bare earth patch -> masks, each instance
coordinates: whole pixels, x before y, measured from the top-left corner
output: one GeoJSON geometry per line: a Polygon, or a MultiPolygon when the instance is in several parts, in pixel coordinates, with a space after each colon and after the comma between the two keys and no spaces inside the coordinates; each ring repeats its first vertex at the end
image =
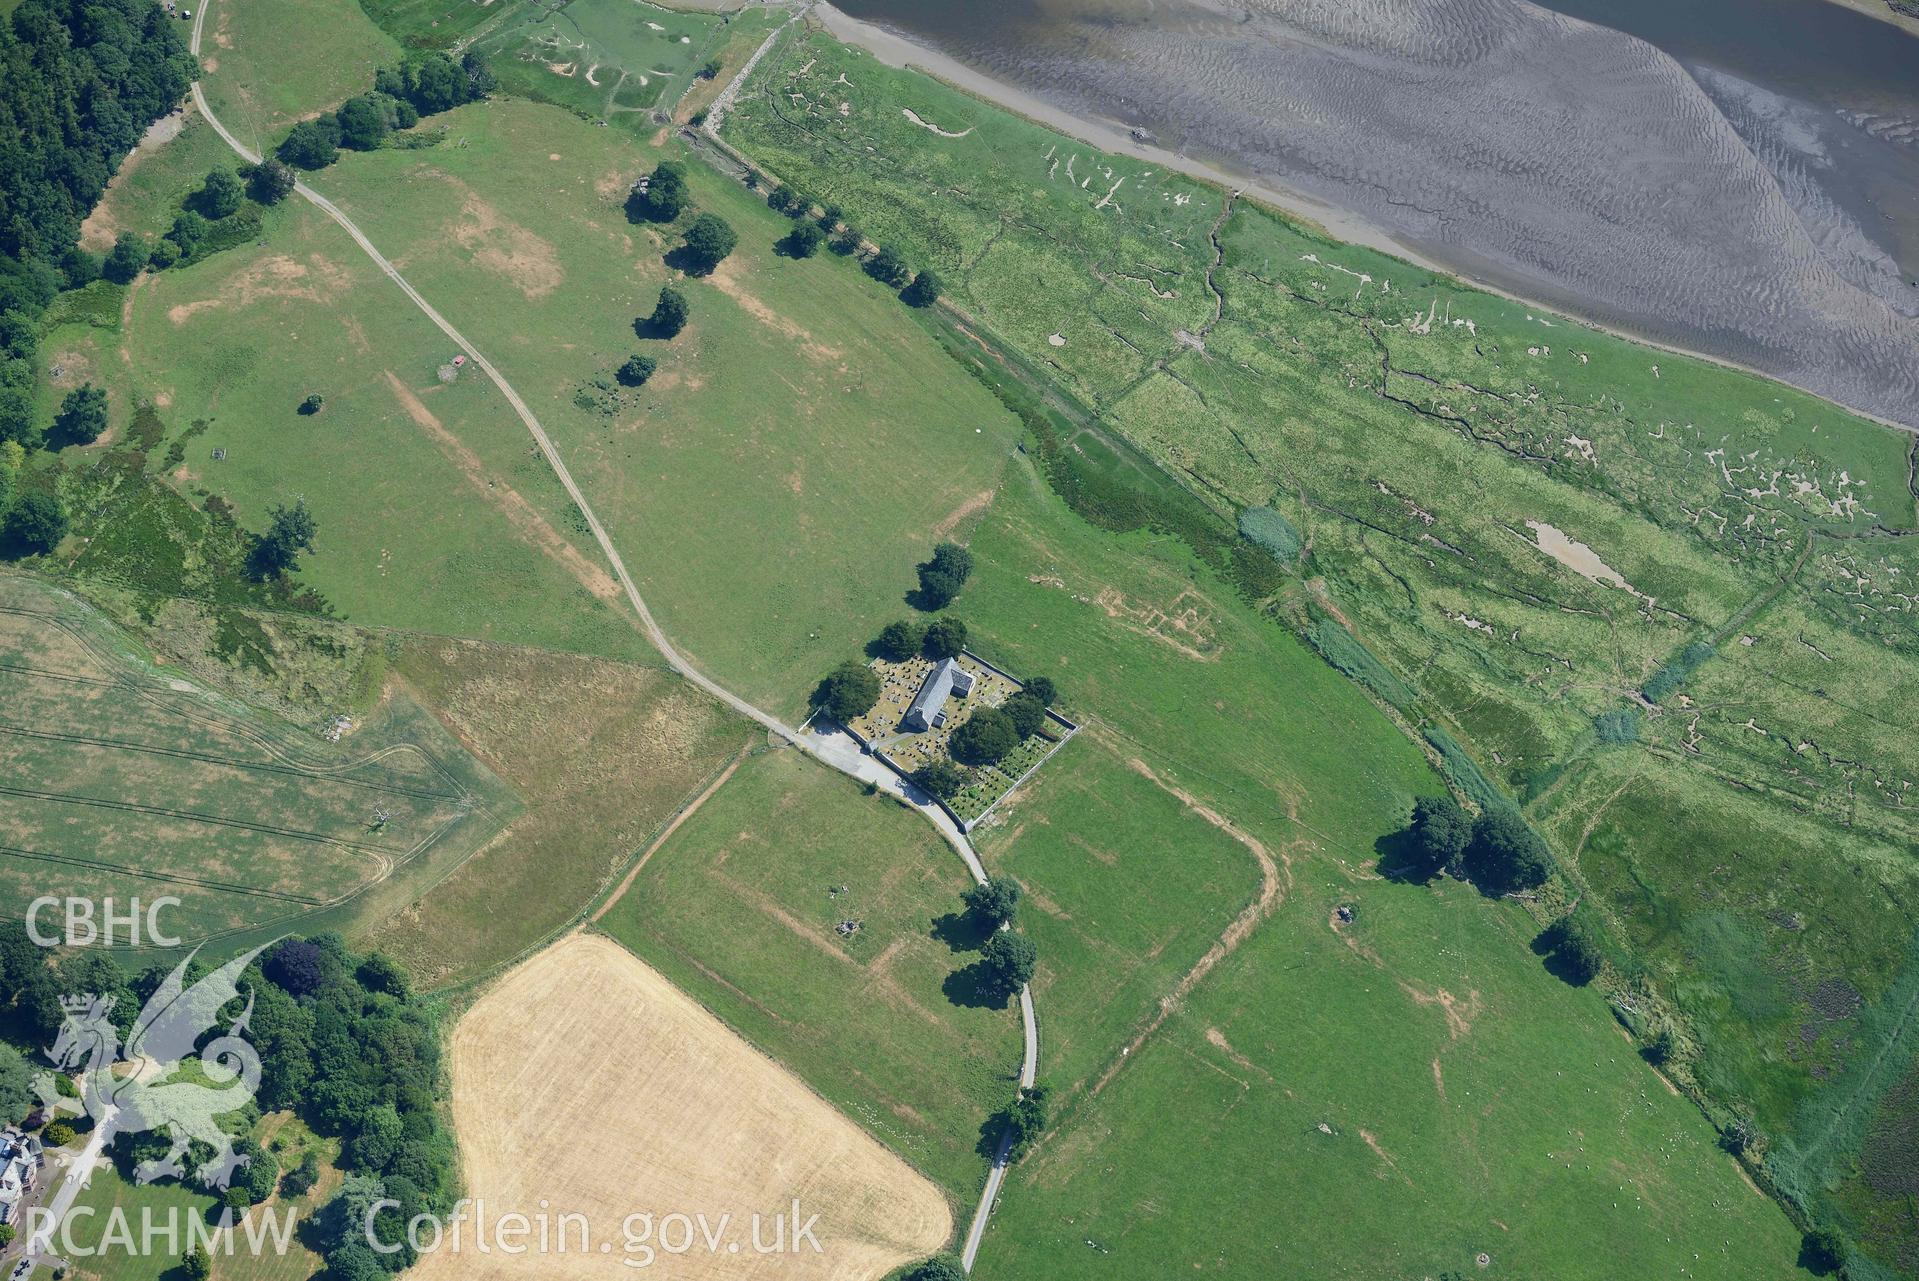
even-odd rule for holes
{"type": "Polygon", "coordinates": [[[741,279],[738,258],[729,258],[711,273],[710,279],[756,321],[792,340],[804,356],[819,363],[837,363],[845,358],[844,349],[817,340],[807,329],[775,311],[747,289],[741,279]]]}
{"type": "Polygon", "coordinates": [[[1165,1021],[1200,981],[1249,937],[1254,929],[1276,909],[1290,883],[1290,859],[1282,850],[1276,859],[1265,845],[1187,791],[1159,777],[1147,763],[1134,757],[1127,762],[1129,767],[1182,802],[1194,814],[1245,846],[1259,865],[1262,883],[1257,897],[1228,926],[1217,941],[1162,999],[1150,1020],[1092,1086],[1088,1097],[1099,1094],[1119,1072],[1130,1057],[1165,1021]]]}
{"type": "Polygon", "coordinates": [[[658,1253],[645,1272],[675,1281],[779,1279],[869,1281],[942,1246],[952,1234],[952,1214],[934,1186],[634,956],[600,935],[574,934],[509,973],[464,1015],[451,1038],[452,1107],[468,1192],[485,1201],[489,1220],[508,1213],[579,1213],[591,1224],[592,1249],[580,1250],[575,1229],[565,1252],[479,1253],[471,1237],[423,1258],[414,1273],[422,1281],[631,1277],[637,1256],[626,1254],[622,1224],[637,1212],[731,1217],[711,1251],[697,1233],[687,1253],[658,1253]],[[791,1213],[796,1199],[821,1248],[762,1254],[752,1249],[751,1218],[791,1213]]]}
{"type": "MultiPolygon", "coordinates": [[[[531,300],[553,292],[565,279],[554,245],[509,219],[467,188],[459,219],[450,230],[453,239],[472,254],[481,267],[508,280],[531,300]]],[[[450,178],[446,179],[464,189],[466,185],[450,178]]]]}
{"type": "Polygon", "coordinates": [[[933,527],[932,536],[939,541],[951,536],[963,522],[987,508],[994,497],[994,489],[985,489],[969,497],[933,527]]]}
{"type": "Polygon", "coordinates": [[[107,191],[82,223],[79,236],[80,247],[102,254],[108,251],[123,228],[114,215],[114,188],[146,158],[180,133],[191,105],[186,106],[154,121],[110,180],[107,191]]]}
{"type": "Polygon", "coordinates": [[[595,596],[605,600],[621,599],[622,591],[605,568],[587,559],[573,544],[569,542],[521,495],[504,481],[490,477],[483,461],[437,419],[414,391],[389,370],[385,375],[393,393],[412,418],[459,469],[467,482],[511,522],[526,541],[561,565],[595,596]]]}
{"type": "Polygon", "coordinates": [[[177,304],[167,310],[168,319],[176,326],[202,312],[216,310],[230,304],[241,310],[263,299],[288,298],[319,303],[331,302],[352,284],[347,272],[320,254],[310,254],[305,264],[285,255],[274,255],[259,260],[217,284],[213,295],[193,302],[177,304]]]}

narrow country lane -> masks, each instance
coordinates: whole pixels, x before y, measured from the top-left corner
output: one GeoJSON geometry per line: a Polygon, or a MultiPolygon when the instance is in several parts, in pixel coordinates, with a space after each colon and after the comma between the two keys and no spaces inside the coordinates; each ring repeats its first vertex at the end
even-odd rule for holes
{"type": "MultiPolygon", "coordinates": [[[[827,765],[908,801],[935,826],[957,853],[976,882],[987,880],[982,864],[963,831],[951,817],[858,747],[846,733],[795,728],[729,691],[699,671],[678,652],[657,623],[631,577],[615,545],[535,414],[493,363],[418,292],[340,208],[302,181],[295,181],[295,191],[334,220],[397,287],[488,376],[517,414],[580,513],[620,584],[647,638],[677,673],[724,704],[827,765]]],[[[1009,1139],[1003,1137],[969,1228],[962,1255],[962,1263],[970,1271],[1005,1172],[1009,1139]]],[[[1037,1020],[1029,988],[1019,993],[1023,1040],[1020,1086],[1029,1088],[1036,1080],[1038,1053],[1037,1020]]],[[[258,164],[262,156],[243,145],[211,110],[198,80],[191,89],[196,108],[229,147],[248,163],[258,164]]],[[[209,6],[203,3],[194,18],[189,50],[198,59],[209,6]]]]}

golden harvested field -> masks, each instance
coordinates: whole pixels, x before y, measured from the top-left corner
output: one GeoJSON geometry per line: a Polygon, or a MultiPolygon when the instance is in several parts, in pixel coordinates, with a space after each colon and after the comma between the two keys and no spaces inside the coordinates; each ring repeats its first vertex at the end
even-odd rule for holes
{"type": "Polygon", "coordinates": [[[448,1245],[420,1260],[417,1281],[608,1278],[643,1272],[673,1281],[780,1279],[871,1280],[945,1245],[954,1227],[946,1201],[934,1186],[630,953],[602,936],[574,934],[509,973],[461,1018],[451,1042],[452,1105],[469,1195],[485,1202],[485,1223],[512,1212],[549,1215],[555,1226],[547,1253],[478,1253],[470,1228],[457,1252],[448,1245]],[[762,1214],[770,1244],[772,1215],[789,1214],[796,1198],[821,1248],[764,1254],[755,1252],[751,1217],[762,1214]],[[671,1214],[704,1215],[716,1249],[694,1230],[690,1251],[668,1254],[660,1246],[679,1243],[664,1221],[671,1214]],[[626,1221],[634,1214],[650,1214],[657,1225],[649,1267],[627,1248],[626,1221]],[[581,1249],[579,1228],[559,1231],[561,1213],[585,1215],[591,1248],[581,1249]]]}

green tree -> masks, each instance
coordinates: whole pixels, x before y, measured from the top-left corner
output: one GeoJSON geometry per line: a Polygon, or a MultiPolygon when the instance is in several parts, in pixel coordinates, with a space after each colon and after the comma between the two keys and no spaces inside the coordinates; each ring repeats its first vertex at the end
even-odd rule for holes
{"type": "Polygon", "coordinates": [[[1816,1275],[1825,1276],[1837,1272],[1844,1266],[1851,1251],[1848,1243],[1841,1233],[1829,1226],[1806,1232],[1802,1239],[1799,1264],[1816,1275]]]}
{"type": "Polygon", "coordinates": [[[255,544],[251,558],[254,571],[263,580],[296,571],[300,554],[309,549],[317,532],[317,524],[302,499],[297,499],[293,507],[276,506],[272,508],[269,529],[255,544]]]}
{"type": "Polygon", "coordinates": [[[129,232],[120,234],[102,266],[102,274],[109,280],[122,284],[130,284],[147,265],[152,250],[141,236],[129,232]]]}
{"type": "Polygon", "coordinates": [[[648,176],[643,186],[636,183],[627,200],[627,214],[631,221],[673,222],[680,216],[690,199],[683,166],[673,161],[662,161],[648,176]]]}
{"type": "Polygon", "coordinates": [[[973,559],[969,551],[958,544],[944,542],[936,546],[930,558],[916,567],[920,590],[915,605],[925,610],[932,611],[944,608],[957,596],[972,572],[973,559]]]}
{"type": "Polygon", "coordinates": [[[644,385],[656,371],[657,365],[656,361],[649,357],[641,354],[634,354],[627,359],[616,372],[616,376],[621,383],[629,387],[638,387],[644,385]]]}
{"type": "Polygon", "coordinates": [[[722,68],[722,62],[717,56],[709,59],[700,69],[698,74],[702,79],[711,80],[716,79],[722,68]]]}
{"type": "Polygon", "coordinates": [[[980,962],[988,992],[1001,999],[1010,998],[1028,983],[1036,969],[1037,949],[1028,937],[1015,931],[1000,931],[993,934],[982,948],[980,962]]]}
{"type": "Polygon", "coordinates": [[[915,1265],[904,1274],[902,1281],[966,1281],[966,1275],[958,1260],[950,1255],[943,1254],[930,1257],[915,1265]]]}
{"type": "Polygon", "coordinates": [[[817,224],[823,232],[832,233],[839,228],[843,216],[841,208],[837,204],[828,202],[823,208],[817,220],[817,224]]]}
{"type": "Polygon", "coordinates": [[[204,1246],[194,1245],[182,1257],[181,1263],[186,1276],[191,1281],[207,1281],[212,1269],[210,1256],[204,1246]]]}
{"type": "Polygon", "coordinates": [[[1009,1137],[1008,1161],[1016,1161],[1026,1154],[1048,1126],[1050,1109],[1050,1089],[1043,1082],[1023,1091],[1005,1113],[1006,1131],[1009,1137]]]}
{"type": "Polygon", "coordinates": [[[245,194],[239,179],[232,170],[217,168],[209,172],[196,196],[197,208],[205,217],[216,220],[228,217],[239,209],[245,194]]]}
{"type": "Polygon", "coordinates": [[[66,535],[68,526],[66,513],[54,496],[41,492],[33,492],[17,498],[7,516],[4,530],[6,541],[27,554],[50,553],[66,535]]]}
{"type": "Polygon", "coordinates": [[[180,257],[190,259],[198,250],[206,238],[209,225],[202,215],[191,209],[186,209],[177,214],[163,240],[178,246],[180,257]]]}
{"type": "Polygon", "coordinates": [[[0,514],[4,514],[10,505],[17,488],[19,477],[24,469],[25,453],[23,445],[17,440],[0,441],[0,514]]]}
{"type": "Polygon", "coordinates": [[[278,983],[253,978],[255,971],[249,970],[249,993],[254,1006],[248,1037],[260,1054],[264,1066],[258,1098],[262,1106],[273,1110],[294,1108],[303,1102],[311,1083],[313,1071],[312,1057],[313,1013],[278,983]]]}
{"type": "Polygon", "coordinates": [[[268,155],[258,164],[246,170],[248,192],[255,201],[265,205],[276,205],[293,191],[297,180],[294,171],[277,157],[268,155]]]}
{"type": "Polygon", "coordinates": [[[1001,709],[1011,721],[1020,739],[1030,738],[1044,725],[1046,718],[1046,707],[1040,700],[1026,693],[1019,693],[1008,699],[1001,705],[1001,709]]]}
{"type": "Polygon", "coordinates": [[[780,243],[781,251],[794,259],[805,259],[814,256],[825,239],[825,233],[816,225],[809,221],[796,222],[780,243]]]}
{"type": "Polygon", "coordinates": [[[845,225],[829,239],[829,247],[833,253],[844,258],[858,252],[862,246],[862,238],[856,229],[845,225]]]}
{"type": "Polygon", "coordinates": [[[970,887],[963,894],[963,900],[971,912],[992,924],[995,928],[1011,923],[1015,918],[1022,891],[1018,883],[1010,878],[998,877],[970,887]]]}
{"type": "Polygon", "coordinates": [[[907,620],[900,620],[889,624],[881,631],[875,643],[875,648],[880,656],[894,662],[906,661],[918,653],[923,643],[926,629],[917,623],[907,620]]]}
{"type": "Polygon", "coordinates": [[[466,80],[467,101],[475,101],[485,98],[498,89],[497,77],[484,58],[477,50],[469,49],[462,57],[460,66],[466,80]]]}
{"type": "Polygon", "coordinates": [[[952,734],[949,743],[952,756],[962,763],[978,766],[996,764],[1018,745],[1020,737],[1011,717],[999,708],[983,706],[975,710],[952,734]]]}
{"type": "Polygon", "coordinates": [[[304,397],[296,411],[303,416],[311,416],[319,414],[324,409],[324,398],[317,392],[304,397]]]}
{"type": "Polygon", "coordinates": [[[956,657],[964,650],[968,630],[962,620],[949,616],[943,616],[935,619],[925,630],[922,646],[924,654],[935,661],[956,657]]]}
{"type": "Polygon", "coordinates": [[[915,770],[910,777],[912,782],[930,795],[941,800],[950,800],[966,786],[966,775],[951,761],[944,758],[937,758],[915,770]]]}
{"type": "Polygon", "coordinates": [[[392,122],[379,97],[369,94],[350,99],[339,108],[338,115],[340,145],[352,150],[367,151],[376,149],[382,144],[391,128],[392,122]]]}
{"type": "Polygon", "coordinates": [[[875,279],[897,289],[906,284],[910,276],[910,269],[900,255],[890,247],[882,247],[865,265],[866,272],[875,279]]]}
{"type": "Polygon", "coordinates": [[[81,288],[99,278],[101,271],[101,260],[99,256],[75,244],[68,248],[61,256],[59,265],[66,287],[70,289],[81,288]]]}
{"type": "Polygon", "coordinates": [[[933,305],[943,293],[943,282],[938,275],[930,270],[923,270],[917,273],[911,282],[902,293],[903,300],[911,306],[924,308],[933,305]]]}
{"type": "Polygon", "coordinates": [[[685,235],[683,251],[689,270],[694,274],[710,273],[732,252],[737,243],[737,236],[730,224],[713,214],[701,214],[688,228],[685,235]]]}
{"type": "Polygon", "coordinates": [[[296,124],[276,150],[277,157],[291,167],[310,171],[321,169],[336,162],[338,154],[336,138],[318,121],[303,121],[296,124]]]}
{"type": "Polygon", "coordinates": [[[0,1044],[0,1125],[17,1125],[28,1116],[35,1106],[36,1096],[31,1087],[35,1072],[18,1050],[9,1045],[0,1044]]]}
{"type": "Polygon", "coordinates": [[[1547,934],[1556,968],[1560,975],[1575,986],[1585,986],[1600,974],[1604,959],[1602,936],[1589,910],[1577,909],[1548,928],[1547,934]]]}
{"type": "Polygon", "coordinates": [[[1555,866],[1549,849],[1515,809],[1497,805],[1483,814],[1475,825],[1473,841],[1466,854],[1466,868],[1475,883],[1484,892],[1496,895],[1536,888],[1549,878],[1555,866]]]}
{"type": "Polygon", "coordinates": [[[53,1147],[65,1147],[74,1142],[77,1137],[77,1133],[72,1125],[64,1121],[54,1121],[46,1126],[42,1133],[43,1144],[53,1147]]]}
{"type": "Polygon", "coordinates": [[[660,338],[670,339],[678,335],[684,328],[689,318],[690,310],[686,296],[680,291],[670,285],[662,287],[654,310],[644,323],[646,331],[660,338]]]}
{"type": "Polygon", "coordinates": [[[319,1166],[317,1155],[310,1149],[304,1154],[298,1166],[284,1175],[280,1183],[280,1190],[283,1196],[293,1198],[304,1196],[318,1182],[319,1166]]]}
{"type": "Polygon", "coordinates": [[[389,1165],[404,1139],[404,1123],[397,1109],[392,1104],[382,1104],[371,1109],[359,1119],[359,1127],[349,1146],[348,1157],[354,1168],[366,1170],[383,1170],[389,1165]]]}
{"type": "Polygon", "coordinates": [[[1443,869],[1462,870],[1462,859],[1473,838],[1473,820],[1450,795],[1417,798],[1409,830],[1421,869],[1429,876],[1443,869]]]}
{"type": "Polygon", "coordinates": [[[1036,676],[1025,682],[1022,692],[1029,694],[1038,699],[1043,705],[1051,707],[1057,699],[1057,690],[1055,684],[1050,678],[1043,676],[1036,676]]]}
{"type": "Polygon", "coordinates": [[[356,972],[356,978],[368,991],[379,992],[403,999],[409,994],[410,984],[406,971],[400,964],[382,952],[375,951],[365,956],[356,972]]]}
{"type": "MultiPolygon", "coordinates": [[[[36,421],[34,399],[24,388],[0,386],[0,442],[24,442],[32,440],[35,435],[36,421]]],[[[4,495],[0,495],[0,512],[5,508],[4,495]]]]}
{"type": "Polygon", "coordinates": [[[849,660],[830,673],[815,693],[815,703],[841,724],[855,719],[869,711],[877,704],[882,688],[879,676],[868,666],[849,660]]]}
{"type": "Polygon", "coordinates": [[[375,90],[410,102],[420,114],[435,114],[484,96],[496,86],[492,74],[477,51],[469,50],[457,64],[445,54],[439,52],[411,56],[395,73],[387,72],[375,77],[375,90]]]}
{"type": "MultiPolygon", "coordinates": [[[[0,206],[0,294],[25,286],[36,292],[58,278],[47,270],[78,237],[81,221],[97,203],[109,179],[149,124],[177,106],[197,69],[181,38],[182,23],[166,21],[154,6],[122,0],[6,5],[7,20],[0,24],[0,206]]],[[[17,296],[0,304],[0,311],[19,305],[17,296]]]]}

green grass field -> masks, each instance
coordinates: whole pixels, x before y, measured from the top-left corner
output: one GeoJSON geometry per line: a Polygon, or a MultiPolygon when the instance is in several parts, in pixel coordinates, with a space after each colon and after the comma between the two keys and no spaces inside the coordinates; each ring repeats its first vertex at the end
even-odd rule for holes
{"type": "Polygon", "coordinates": [[[631,181],[667,155],[546,106],[503,100],[447,114],[450,143],[429,149],[353,155],[314,179],[502,369],[539,413],[675,644],[706,671],[760,705],[797,717],[818,679],[900,613],[917,561],[989,497],[1016,426],[991,398],[930,344],[900,340],[902,305],[839,258],[793,261],[772,252],[787,223],[737,186],[695,166],[690,178],[698,206],[720,212],[740,231],[741,245],[712,277],[684,282],[693,313],[688,329],[670,343],[636,338],[632,326],[674,276],[660,261],[677,236],[626,221],[620,209],[631,181]],[[636,350],[655,356],[660,369],[643,389],[613,393],[595,386],[636,350]]]}
{"type": "Polygon", "coordinates": [[[1022,920],[1041,948],[1042,1073],[1061,1089],[1066,1119],[1017,1173],[980,1256],[981,1276],[1094,1276],[1173,1264],[1242,1275],[1419,1276],[1469,1268],[1481,1249],[1516,1275],[1615,1276],[1615,1259],[1592,1255],[1592,1240],[1628,1233],[1631,1265],[1730,1277],[1789,1275],[1797,1241],[1772,1203],[1745,1185],[1693,1108],[1644,1067],[1596,994],[1567,990],[1530,953],[1531,918],[1452,883],[1438,891],[1380,880],[1375,842],[1400,825],[1409,796],[1440,787],[1413,749],[1346,680],[1192,564],[1182,544],[1158,535],[1106,535],[1075,519],[1026,467],[1017,467],[971,542],[979,567],[958,604],[991,656],[1058,680],[1067,712],[1089,726],[976,836],[990,870],[1014,874],[1029,892],[1022,920]],[[1272,860],[1278,900],[1189,990],[1181,982],[1260,895],[1262,876],[1249,838],[1272,860]],[[1601,1218],[1615,1202],[1658,1223],[1601,1218]],[[1185,999],[1165,1017],[1159,1001],[1177,988],[1185,999]],[[1334,928],[1339,904],[1355,908],[1354,924],[1334,928]],[[1553,1154],[1571,1126],[1580,1146],[1553,1154]]]}
{"type": "Polygon", "coordinates": [[[647,121],[654,106],[677,99],[709,55],[708,48],[725,26],[716,15],[680,12],[625,0],[569,0],[560,5],[530,4],[489,30],[475,45],[488,59],[505,92],[558,105],[587,117],[610,122],[633,112],[647,121]]]}
{"type": "Polygon", "coordinates": [[[977,1276],[1074,1278],[1173,1272],[1356,1278],[1476,1275],[1475,1256],[1486,1252],[1497,1275],[1558,1278],[1639,1276],[1792,1277],[1799,1238],[1774,1205],[1742,1180],[1690,1103],[1669,1092],[1615,1031],[1597,994],[1571,991],[1543,971],[1524,945],[1531,928],[1524,915],[1451,883],[1440,892],[1352,875],[1325,858],[1298,859],[1285,904],[1137,1051],[1092,1105],[1079,1107],[1014,1174],[981,1253],[977,1276]],[[1350,926],[1333,920],[1341,903],[1357,913],[1350,926]]]}
{"type": "MultiPolygon", "coordinates": [[[[197,1187],[169,1180],[139,1186],[121,1177],[110,1161],[103,1161],[73,1207],[71,1239],[90,1253],[74,1261],[85,1275],[104,1281],[151,1281],[179,1269],[179,1258],[187,1249],[186,1236],[191,1220],[207,1224],[217,1202],[197,1187]],[[164,1226],[157,1241],[142,1241],[143,1214],[157,1225],[177,1224],[179,1246],[164,1254],[164,1226]]],[[[50,1164],[42,1177],[59,1177],[50,1164]]],[[[243,1270],[232,1266],[238,1260],[228,1260],[233,1273],[243,1270]]]]}
{"type": "Polygon", "coordinates": [[[8,822],[0,892],[17,912],[38,896],[180,898],[167,927],[189,941],[303,925],[396,875],[407,881],[459,862],[518,808],[510,794],[408,703],[385,709],[336,748],[276,723],[193,681],[166,673],[96,613],[27,579],[0,577],[0,679],[6,686],[0,753],[5,765],[8,822]]]}
{"type": "Polygon", "coordinates": [[[192,266],[140,279],[118,330],[68,323],[50,332],[45,344],[68,384],[89,378],[108,388],[117,429],[97,446],[66,450],[61,486],[80,531],[95,538],[62,557],[70,573],[122,582],[155,598],[232,595],[242,590],[219,572],[218,558],[196,546],[212,511],[254,532],[266,528],[270,507],[305,500],[320,530],[297,578],[343,617],[405,628],[633,657],[650,654],[580,518],[496,389],[471,373],[448,385],[435,372],[457,353],[324,216],[297,202],[273,212],[265,244],[229,250],[192,266]],[[295,412],[304,395],[323,394],[326,411],[312,418],[295,412]],[[135,407],[153,406],[137,432],[135,407]]]}
{"type": "Polygon", "coordinates": [[[1042,1061],[1045,1079],[1055,1087],[1076,1094],[1109,1068],[1159,1003],[1261,891],[1261,870],[1243,845],[1196,814],[1162,785],[1128,765],[1107,735],[1082,733],[1007,803],[1005,817],[977,841],[991,873],[1010,875],[1026,889],[1020,924],[1041,952],[1032,992],[1043,1020],[1042,1061]]]}
{"type": "Polygon", "coordinates": [[[955,1003],[945,989],[977,940],[958,920],[968,879],[957,857],[924,822],[891,799],[863,796],[857,786],[789,750],[755,754],[659,850],[599,924],[942,1186],[962,1221],[986,1168],[977,1148],[987,1116],[1010,1097],[1021,1049],[1017,1016],[1008,1010],[955,1003]],[[844,938],[834,928],[843,920],[860,921],[859,932],[844,938]]]}
{"type": "Polygon", "coordinates": [[[402,49],[352,5],[330,3],[283,6],[251,0],[212,0],[207,12],[200,51],[204,88],[211,110],[234,135],[257,152],[269,151],[295,122],[310,118],[372,88],[375,70],[399,63],[402,49]]]}
{"type": "MultiPolygon", "coordinates": [[[[1348,628],[1374,656],[1364,680],[1425,738],[1459,745],[1448,767],[1469,791],[1530,800],[1575,874],[1655,979],[1640,999],[1688,1031],[1677,1075],[1722,1123],[1746,1113],[1785,1148],[1808,1116],[1876,1107],[1914,1059],[1897,1017],[1874,1017],[1875,1000],[1902,1000],[1908,941],[1891,921],[1837,941],[1752,924],[1765,905],[1794,895],[1829,923],[1885,916],[1885,888],[1905,879],[1891,853],[1919,836],[1909,815],[1919,749],[1892,707],[1915,682],[1919,637],[1907,582],[1914,518],[1909,439],[1762,379],[1645,348],[1320,235],[1205,185],[1087,147],[814,34],[770,56],[726,124],[727,138],[774,174],[842,207],[863,234],[941,272],[957,304],[1003,348],[1006,365],[1137,448],[1226,523],[1253,505],[1276,507],[1306,542],[1300,574],[1265,599],[1265,610],[1301,631],[1348,628]],[[1637,705],[1636,692],[1690,643],[1719,651],[1642,721],[1640,744],[1595,753],[1594,717],[1637,705]],[[1683,946],[1646,933],[1636,895],[1659,902],[1660,921],[1710,917],[1729,898],[1733,925],[1683,946]],[[1863,991],[1863,1011],[1826,1027],[1820,986],[1831,979],[1863,991]],[[1661,798],[1610,802],[1623,770],[1661,779],[1661,798]],[[1582,848],[1585,821],[1604,808],[1604,863],[1582,848]],[[1822,843],[1796,811],[1852,830],[1822,843]],[[1742,1022],[1738,1004],[1770,1001],[1763,1019],[1742,1022]],[[1750,845],[1802,833],[1760,859],[1750,845]],[[1777,884],[1786,849],[1806,849],[1777,884]]],[[[1888,1260],[1908,1248],[1868,1194],[1825,1197],[1812,1179],[1784,1178],[1818,1216],[1835,1218],[1888,1260]]],[[[1183,628],[1193,617],[1160,603],[1147,628],[1183,628]]],[[[1347,841],[1365,826],[1350,814],[1314,827],[1347,841]]],[[[1161,723],[1142,742],[1184,746],[1182,727],[1161,723]]],[[[1880,1149],[1907,1150],[1897,1120],[1882,1120],[1880,1149]]],[[[1128,674],[1127,693],[1145,703],[1160,681],[1128,674]]],[[[1215,748],[1207,759],[1235,763],[1248,754],[1215,748]]],[[[1069,633],[1051,619],[1033,637],[1069,633]]]]}

